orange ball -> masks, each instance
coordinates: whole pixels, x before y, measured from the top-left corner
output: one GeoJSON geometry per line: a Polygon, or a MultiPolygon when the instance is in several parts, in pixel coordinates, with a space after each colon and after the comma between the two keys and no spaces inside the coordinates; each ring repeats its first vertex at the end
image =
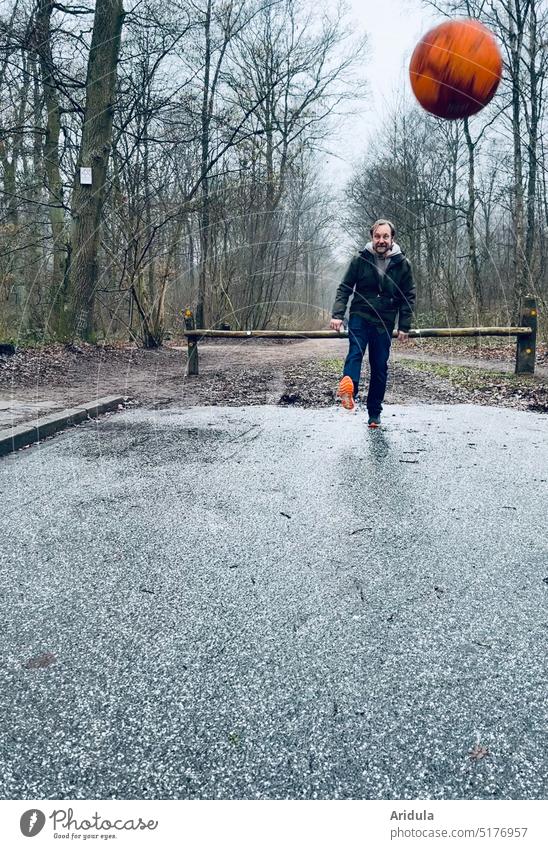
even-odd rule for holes
{"type": "Polygon", "coordinates": [[[475,19],[460,19],[445,22],[426,33],[417,45],[412,55],[409,70],[412,90],[420,104],[429,112],[439,117],[452,120],[469,116],[478,112],[492,99],[500,81],[502,70],[502,60],[499,48],[491,31],[475,19]]]}

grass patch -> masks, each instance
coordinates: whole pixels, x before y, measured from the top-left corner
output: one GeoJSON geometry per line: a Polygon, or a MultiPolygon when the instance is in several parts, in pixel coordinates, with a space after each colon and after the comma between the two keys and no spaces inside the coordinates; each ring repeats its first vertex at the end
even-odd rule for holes
{"type": "Polygon", "coordinates": [[[517,375],[512,373],[483,369],[473,366],[457,366],[438,363],[410,360],[398,363],[400,368],[411,368],[421,372],[432,374],[447,380],[454,385],[469,388],[483,388],[487,384],[494,384],[515,387],[534,385],[538,380],[534,375],[517,375]]]}
{"type": "Polygon", "coordinates": [[[341,371],[343,367],[344,363],[344,359],[340,358],[331,358],[320,360],[319,366],[328,371],[337,373],[341,371]]]}

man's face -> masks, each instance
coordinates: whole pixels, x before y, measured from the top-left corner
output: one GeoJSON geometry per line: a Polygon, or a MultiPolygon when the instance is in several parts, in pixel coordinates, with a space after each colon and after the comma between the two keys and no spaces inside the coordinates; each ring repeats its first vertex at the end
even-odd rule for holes
{"type": "Polygon", "coordinates": [[[380,225],[374,230],[372,238],[373,246],[374,251],[380,255],[384,255],[389,251],[390,251],[393,245],[393,240],[390,228],[388,225],[380,225]]]}

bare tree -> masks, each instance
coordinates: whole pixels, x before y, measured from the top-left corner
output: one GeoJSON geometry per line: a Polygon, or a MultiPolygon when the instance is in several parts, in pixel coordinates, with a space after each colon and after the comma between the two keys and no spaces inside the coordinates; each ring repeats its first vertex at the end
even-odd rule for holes
{"type": "Polygon", "coordinates": [[[91,44],[87,66],[86,97],[82,135],[71,202],[72,227],[71,234],[71,251],[69,263],[70,296],[69,331],[88,339],[93,338],[94,295],[98,280],[98,253],[101,216],[105,198],[107,170],[111,143],[117,68],[124,12],[121,0],[97,0],[91,44]],[[81,181],[80,172],[81,167],[92,168],[92,182],[89,186],[81,181]]]}
{"type": "Polygon", "coordinates": [[[319,24],[312,19],[312,10],[296,0],[283,0],[275,4],[265,6],[238,38],[239,54],[234,63],[241,71],[232,87],[234,101],[241,107],[251,97],[259,103],[251,118],[258,134],[251,156],[250,173],[257,184],[253,215],[249,220],[247,300],[250,306],[244,320],[247,326],[262,327],[269,322],[285,280],[288,258],[283,242],[290,244],[283,216],[275,214],[282,208],[287,176],[304,146],[313,150],[327,131],[327,118],[352,91],[348,73],[362,57],[364,42],[354,40],[345,55],[342,48],[345,42],[352,42],[352,35],[345,28],[340,10],[319,24]]]}
{"type": "Polygon", "coordinates": [[[45,186],[48,194],[48,208],[53,244],[53,266],[50,289],[50,299],[52,314],[51,320],[54,328],[61,329],[60,319],[67,296],[66,285],[67,266],[70,248],[68,232],[66,226],[64,207],[63,186],[60,158],[61,112],[60,92],[55,77],[56,66],[53,57],[51,18],[54,8],[54,0],[37,0],[31,32],[31,56],[34,52],[38,59],[46,116],[46,125],[42,153],[45,186]]]}

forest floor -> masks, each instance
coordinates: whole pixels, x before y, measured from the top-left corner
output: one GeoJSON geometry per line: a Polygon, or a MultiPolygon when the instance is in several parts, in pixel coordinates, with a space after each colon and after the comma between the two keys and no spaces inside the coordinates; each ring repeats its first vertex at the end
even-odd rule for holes
{"type": "MultiPolygon", "coordinates": [[[[144,350],[128,344],[98,346],[84,345],[74,346],[54,345],[36,349],[23,349],[10,356],[0,355],[0,405],[6,427],[6,414],[11,414],[11,424],[17,424],[46,413],[88,402],[106,395],[129,395],[133,403],[153,408],[170,406],[219,405],[233,406],[265,404],[325,407],[334,404],[336,390],[348,344],[346,340],[210,340],[199,345],[199,376],[186,376],[186,346],[184,341],[172,341],[159,351],[144,350]]],[[[514,375],[515,341],[490,338],[455,340],[410,340],[405,344],[393,342],[386,404],[424,403],[429,404],[471,403],[548,413],[548,345],[538,345],[535,376],[514,375]]],[[[367,381],[367,367],[365,363],[363,379],[367,381]]]]}

